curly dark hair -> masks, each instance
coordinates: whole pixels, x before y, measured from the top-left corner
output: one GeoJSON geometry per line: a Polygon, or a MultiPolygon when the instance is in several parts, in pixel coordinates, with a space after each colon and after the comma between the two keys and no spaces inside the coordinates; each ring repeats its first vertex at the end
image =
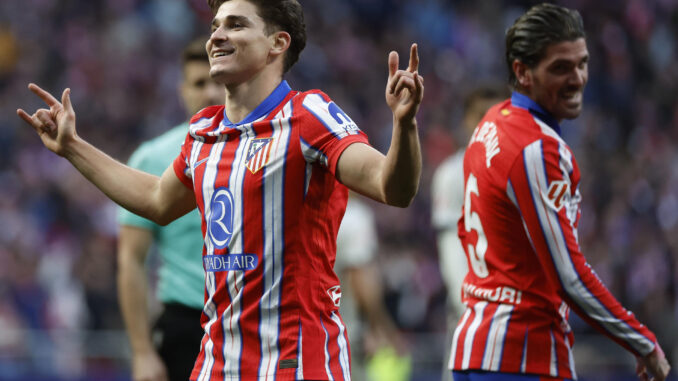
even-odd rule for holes
{"type": "MultiPolygon", "coordinates": [[[[286,54],[284,64],[283,73],[287,72],[298,60],[300,55],[306,44],[306,29],[302,6],[297,0],[246,0],[257,6],[258,14],[266,23],[266,33],[269,34],[278,31],[284,31],[290,34],[291,38],[291,42],[286,54]]],[[[206,0],[214,15],[221,5],[230,0],[206,0]]]]}
{"type": "Polygon", "coordinates": [[[506,33],[506,63],[508,68],[510,85],[514,87],[517,85],[517,79],[512,67],[514,60],[518,60],[531,68],[535,67],[544,56],[549,45],[565,41],[572,41],[586,37],[582,18],[578,11],[547,3],[534,6],[516,20],[506,33]]]}

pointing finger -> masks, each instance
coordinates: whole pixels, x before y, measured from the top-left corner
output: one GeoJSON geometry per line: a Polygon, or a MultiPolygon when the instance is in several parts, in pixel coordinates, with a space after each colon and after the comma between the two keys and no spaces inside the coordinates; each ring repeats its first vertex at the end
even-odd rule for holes
{"type": "Polygon", "coordinates": [[[396,72],[398,68],[399,62],[399,57],[397,53],[398,52],[392,51],[389,54],[388,58],[389,74],[389,78],[393,76],[396,72]]]}
{"type": "Polygon", "coordinates": [[[70,92],[71,92],[70,88],[66,88],[63,92],[62,97],[62,104],[67,113],[72,113],[74,112],[71,101],[70,96],[70,92]]]}
{"type": "Polygon", "coordinates": [[[408,70],[408,71],[413,72],[417,71],[418,69],[419,64],[418,47],[416,43],[414,43],[411,45],[409,65],[408,70]]]}
{"type": "Polygon", "coordinates": [[[28,88],[44,101],[49,107],[51,107],[59,104],[58,100],[55,98],[48,92],[39,87],[38,85],[32,83],[28,85],[28,88]]]}

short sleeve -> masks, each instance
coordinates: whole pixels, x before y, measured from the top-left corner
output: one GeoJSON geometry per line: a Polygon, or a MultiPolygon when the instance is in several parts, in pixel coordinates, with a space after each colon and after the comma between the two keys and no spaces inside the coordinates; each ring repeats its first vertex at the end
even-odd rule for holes
{"type": "Polygon", "coordinates": [[[334,175],[336,171],[336,166],[343,150],[353,143],[362,143],[369,144],[366,136],[343,110],[324,94],[320,92],[312,92],[305,95],[302,102],[303,111],[300,115],[301,128],[300,132],[301,146],[305,160],[310,163],[318,163],[328,169],[334,175]]]}

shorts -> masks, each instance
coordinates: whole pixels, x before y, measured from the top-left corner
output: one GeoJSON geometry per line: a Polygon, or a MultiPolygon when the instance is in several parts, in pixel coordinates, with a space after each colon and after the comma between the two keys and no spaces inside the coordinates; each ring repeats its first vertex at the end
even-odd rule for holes
{"type": "Polygon", "coordinates": [[[200,350],[200,345],[204,332],[200,323],[202,310],[174,303],[167,303],[153,328],[153,335],[156,348],[166,367],[168,373],[169,381],[185,381],[189,379],[200,350]]]}

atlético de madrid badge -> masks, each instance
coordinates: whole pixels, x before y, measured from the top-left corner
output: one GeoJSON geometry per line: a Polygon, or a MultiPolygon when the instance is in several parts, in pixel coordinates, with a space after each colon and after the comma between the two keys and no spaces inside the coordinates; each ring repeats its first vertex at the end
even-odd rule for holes
{"type": "Polygon", "coordinates": [[[250,143],[246,159],[246,166],[253,174],[257,172],[267,164],[271,155],[270,153],[272,145],[273,138],[269,137],[270,138],[258,138],[252,139],[251,143],[250,143]]]}

